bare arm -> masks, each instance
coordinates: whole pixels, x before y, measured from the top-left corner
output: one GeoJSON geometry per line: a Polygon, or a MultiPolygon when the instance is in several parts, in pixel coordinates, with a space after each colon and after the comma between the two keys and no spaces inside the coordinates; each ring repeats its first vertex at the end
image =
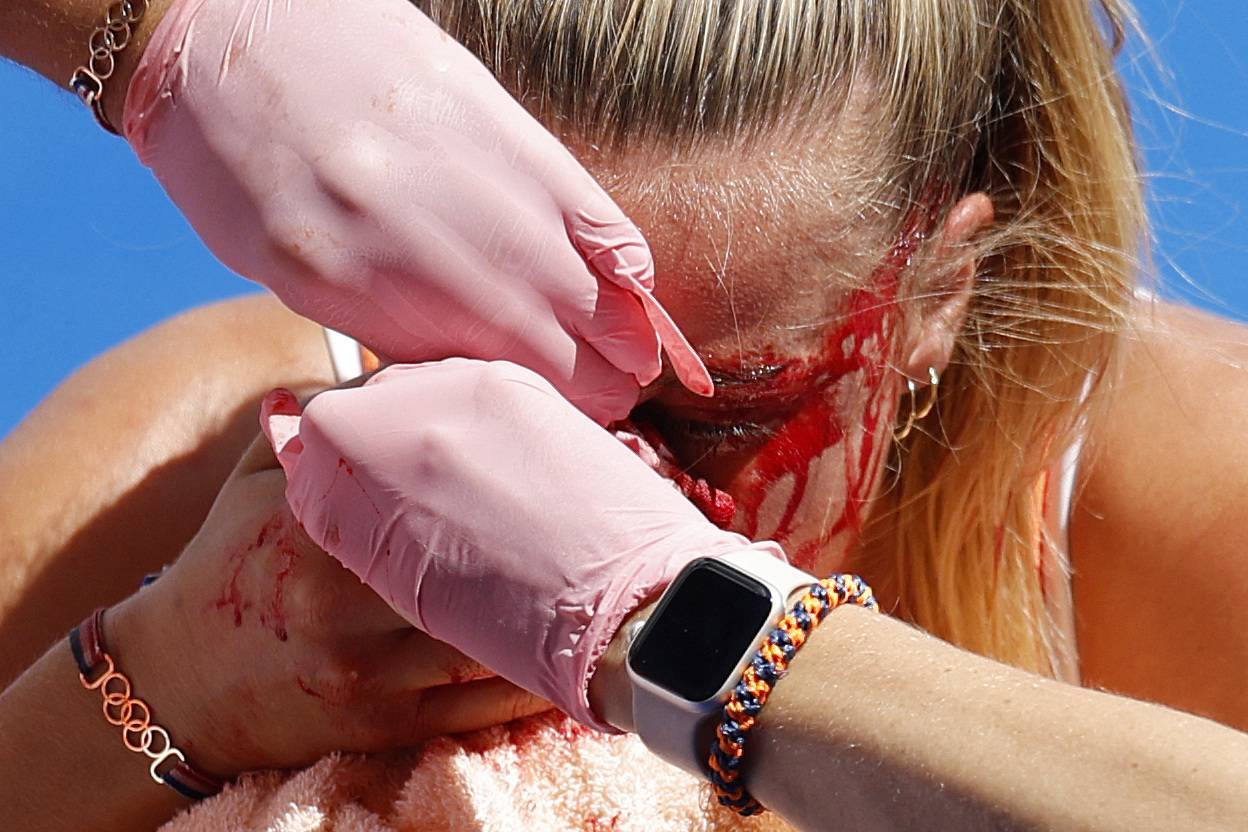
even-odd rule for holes
{"type": "MultiPolygon", "coordinates": [[[[1212,722],[1155,705],[1050,681],[956,648],[891,618],[848,607],[835,610],[795,660],[790,676],[780,683],[761,716],[744,774],[751,791],[767,806],[805,830],[845,825],[863,829],[1009,829],[1018,828],[1128,830],[1153,829],[1215,830],[1243,828],[1248,819],[1248,736],[1212,722]]],[[[591,687],[591,701],[603,716],[621,728],[631,727],[631,704],[622,671],[623,639],[617,637],[591,687]]]]}
{"type": "MultiPolygon", "coordinates": [[[[4,26],[0,26],[0,54],[35,71],[64,88],[76,68],[86,62],[89,56],[88,40],[92,32],[104,19],[111,0],[21,0],[8,10],[4,26]]],[[[150,0],[144,19],[139,23],[133,42],[119,55],[116,71],[105,87],[104,107],[113,123],[120,125],[125,91],[151,33],[172,0],[150,0]]]]}
{"type": "MultiPolygon", "coordinates": [[[[0,801],[5,807],[7,828],[37,832],[88,828],[102,830],[153,830],[190,802],[169,789],[152,781],[145,769],[146,757],[127,751],[121,741],[120,730],[108,724],[100,713],[100,692],[85,690],[77,680],[78,669],[63,638],[0,695],[0,766],[0,801]]],[[[151,652],[126,625],[120,608],[110,615],[113,640],[130,645],[129,656],[151,652]]],[[[144,674],[138,696],[150,702],[163,702],[163,692],[158,689],[162,674],[144,674]]],[[[157,713],[157,724],[164,722],[175,735],[179,728],[157,713]]]]}
{"type": "MultiPolygon", "coordinates": [[[[891,619],[850,608],[837,610],[805,648],[764,712],[746,776],[759,799],[804,828],[825,828],[829,817],[851,818],[864,828],[1240,829],[1248,827],[1248,736],[1237,731],[1248,726],[1248,569],[1243,530],[1248,527],[1248,436],[1238,419],[1248,408],[1248,328],[1204,314],[1163,304],[1133,337],[1128,365],[1108,418],[1094,431],[1072,535],[1081,658],[1086,682],[1126,696],[1057,683],[960,650],[891,619]]],[[[620,674],[623,646],[616,644],[594,681],[598,711],[623,728],[632,722],[626,682],[620,674]]]]}
{"type": "MultiPolygon", "coordinates": [[[[170,569],[155,582],[106,612],[103,645],[132,684],[131,693],[149,705],[152,721],[168,731],[174,743],[197,768],[228,781],[245,770],[302,768],[332,751],[373,752],[412,747],[435,735],[467,732],[548,710],[550,705],[496,677],[455,650],[415,630],[354,575],[304,536],[285,505],[285,480],[264,438],[259,438],[239,462],[199,532],[170,569]]],[[[124,750],[121,733],[103,717],[101,691],[82,688],[64,637],[0,696],[0,800],[7,829],[119,832],[154,828],[185,803],[150,778],[148,758],[124,750]]]]}

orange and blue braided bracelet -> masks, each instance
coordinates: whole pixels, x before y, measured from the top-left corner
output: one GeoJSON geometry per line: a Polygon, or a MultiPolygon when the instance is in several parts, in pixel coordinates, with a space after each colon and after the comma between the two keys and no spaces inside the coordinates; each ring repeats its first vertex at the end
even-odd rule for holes
{"type": "Polygon", "coordinates": [[[743,673],[724,708],[709,755],[710,779],[719,802],[742,815],[755,815],[765,809],[746,789],[741,780],[741,767],[750,734],[776,683],[787,674],[791,661],[817,625],[836,607],[849,603],[877,611],[878,605],[869,586],[855,575],[836,574],[814,584],[779,621],[743,673]]]}

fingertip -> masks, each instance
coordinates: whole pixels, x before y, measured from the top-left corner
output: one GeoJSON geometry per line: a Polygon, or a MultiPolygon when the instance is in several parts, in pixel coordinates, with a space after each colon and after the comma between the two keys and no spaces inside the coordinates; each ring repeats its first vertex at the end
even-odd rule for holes
{"type": "Polygon", "coordinates": [[[262,400],[261,404],[262,414],[280,413],[288,415],[292,414],[297,415],[301,412],[301,406],[292,391],[284,387],[278,387],[269,391],[262,400]]]}
{"type": "Polygon", "coordinates": [[[715,390],[714,384],[707,369],[698,355],[690,348],[689,352],[685,353],[668,348],[668,355],[678,378],[685,387],[697,395],[708,398],[713,397],[715,390]]]}
{"type": "Polygon", "coordinates": [[[709,397],[714,395],[714,385],[709,373],[700,357],[663,306],[651,292],[640,291],[635,293],[641,302],[679,381],[692,392],[700,396],[709,397]]]}
{"type": "Polygon", "coordinates": [[[299,437],[299,429],[302,416],[302,409],[297,399],[291,391],[285,388],[277,388],[268,392],[261,402],[260,426],[284,471],[290,476],[295,462],[304,448],[299,437]]]}
{"type": "Polygon", "coordinates": [[[652,252],[643,234],[625,215],[612,205],[613,211],[601,210],[601,216],[593,216],[583,210],[576,210],[567,221],[567,228],[573,243],[585,261],[600,278],[621,287],[640,285],[648,291],[653,291],[655,270],[652,252]]]}
{"type": "MultiPolygon", "coordinates": [[[[574,243],[586,262],[598,276],[635,296],[642,304],[646,316],[681,383],[696,395],[710,397],[714,395],[714,384],[703,362],[654,295],[654,263],[649,247],[641,233],[623,214],[607,219],[598,219],[578,209],[569,221],[569,230],[574,243]]],[[[662,369],[661,350],[656,350],[653,357],[632,350],[627,364],[613,358],[613,363],[633,374],[642,388],[660,376],[662,369]]]]}

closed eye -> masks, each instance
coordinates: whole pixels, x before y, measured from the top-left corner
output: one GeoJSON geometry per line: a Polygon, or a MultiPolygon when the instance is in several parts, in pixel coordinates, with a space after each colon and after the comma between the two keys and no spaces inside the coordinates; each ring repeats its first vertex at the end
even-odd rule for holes
{"type": "Polygon", "coordinates": [[[684,465],[692,467],[710,456],[749,452],[764,444],[775,435],[783,419],[756,420],[727,418],[710,420],[690,418],[678,412],[654,403],[649,403],[638,410],[634,417],[638,421],[652,425],[663,437],[684,465]]]}
{"type": "Polygon", "coordinates": [[[696,420],[673,418],[668,421],[668,428],[681,432],[684,436],[713,446],[713,452],[740,450],[752,444],[767,440],[775,435],[775,429],[769,425],[753,422],[716,423],[696,420]]]}

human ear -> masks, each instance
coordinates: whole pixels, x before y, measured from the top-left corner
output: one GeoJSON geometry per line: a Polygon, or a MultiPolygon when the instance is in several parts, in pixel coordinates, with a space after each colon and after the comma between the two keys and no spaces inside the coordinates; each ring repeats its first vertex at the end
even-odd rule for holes
{"type": "MultiPolygon", "coordinates": [[[[950,361],[956,339],[967,313],[978,260],[962,260],[954,270],[940,276],[932,286],[923,288],[924,293],[931,296],[917,300],[907,339],[900,353],[902,358],[898,368],[905,376],[922,384],[928,383],[928,367],[942,374],[950,361]]],[[[991,225],[994,218],[994,207],[990,198],[981,191],[962,198],[950,212],[943,227],[935,260],[938,264],[958,261],[958,248],[972,239],[975,234],[991,225]]]]}

